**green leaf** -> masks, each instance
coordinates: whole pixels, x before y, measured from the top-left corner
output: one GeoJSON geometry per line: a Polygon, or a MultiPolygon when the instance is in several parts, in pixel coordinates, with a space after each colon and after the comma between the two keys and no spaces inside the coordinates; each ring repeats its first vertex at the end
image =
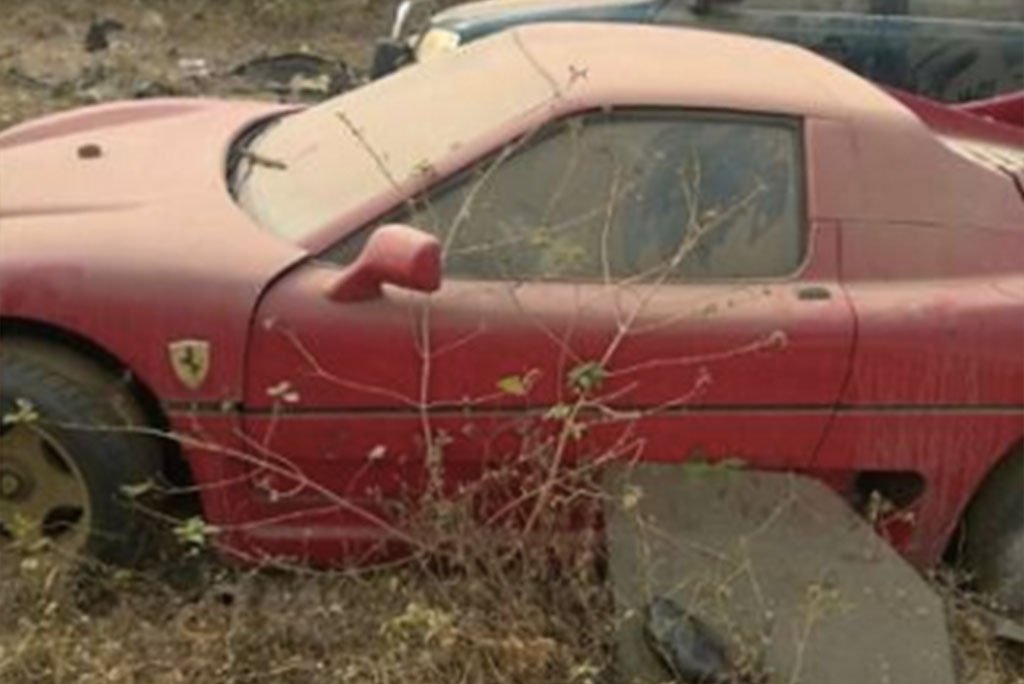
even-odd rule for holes
{"type": "Polygon", "coordinates": [[[155,487],[155,481],[148,479],[139,483],[122,485],[120,489],[122,494],[129,499],[137,499],[152,491],[155,487]]]}
{"type": "Polygon", "coordinates": [[[579,393],[589,393],[599,389],[608,374],[606,370],[600,363],[594,361],[590,361],[579,365],[570,370],[568,377],[568,385],[579,393]]]}
{"type": "Polygon", "coordinates": [[[210,536],[215,535],[219,530],[215,526],[209,525],[200,517],[194,516],[184,520],[176,526],[173,530],[174,535],[179,542],[187,545],[200,547],[206,545],[210,536]]]}
{"type": "Polygon", "coordinates": [[[581,422],[575,421],[577,422],[568,423],[566,427],[572,439],[578,441],[584,436],[588,429],[587,425],[581,422]]]}
{"type": "Polygon", "coordinates": [[[26,516],[19,512],[15,512],[11,519],[5,522],[5,530],[17,541],[21,541],[32,538],[38,530],[40,522],[36,519],[26,516]]]}
{"type": "Polygon", "coordinates": [[[734,472],[746,468],[748,464],[743,459],[731,457],[719,460],[711,460],[703,454],[699,454],[690,458],[683,463],[683,470],[689,474],[701,476],[714,473],[729,472],[734,472]]]}
{"type": "Polygon", "coordinates": [[[3,415],[1,423],[5,425],[23,424],[36,422],[39,418],[39,415],[34,408],[33,404],[29,400],[22,398],[15,398],[16,410],[3,415]]]}
{"type": "Polygon", "coordinates": [[[636,508],[645,494],[641,488],[634,485],[628,485],[625,489],[622,498],[622,508],[626,511],[630,511],[636,508]]]}
{"type": "Polygon", "coordinates": [[[571,414],[571,406],[564,404],[557,404],[549,408],[544,415],[544,418],[548,420],[564,420],[571,414]]]}
{"type": "Polygon", "coordinates": [[[513,375],[507,376],[498,381],[497,386],[503,392],[515,396],[524,396],[530,392],[541,374],[540,370],[535,367],[520,375],[513,375]]]}
{"type": "Polygon", "coordinates": [[[522,377],[513,375],[504,377],[498,381],[497,386],[503,393],[515,396],[525,396],[528,390],[528,388],[522,377]]]}

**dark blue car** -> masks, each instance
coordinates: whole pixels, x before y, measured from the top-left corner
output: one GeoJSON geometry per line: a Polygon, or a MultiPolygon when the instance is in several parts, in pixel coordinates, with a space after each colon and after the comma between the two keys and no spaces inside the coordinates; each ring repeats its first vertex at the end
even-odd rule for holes
{"type": "Polygon", "coordinates": [[[407,37],[404,30],[414,6],[425,6],[430,0],[413,0],[400,6],[391,40],[380,46],[374,66],[378,76],[408,61],[429,59],[473,40],[518,24],[546,21],[608,21],[665,24],[758,35],[798,44],[831,58],[873,81],[944,101],[964,101],[980,99],[1024,88],[1024,0],[491,0],[461,4],[431,16],[421,30],[407,37]]]}

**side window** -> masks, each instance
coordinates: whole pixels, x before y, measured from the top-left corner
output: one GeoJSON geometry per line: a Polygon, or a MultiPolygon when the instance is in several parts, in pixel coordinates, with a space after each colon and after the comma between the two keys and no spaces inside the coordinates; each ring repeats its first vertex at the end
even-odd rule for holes
{"type": "Polygon", "coordinates": [[[794,272],[802,261],[804,240],[800,129],[793,121],[769,118],[639,111],[592,114],[569,119],[507,149],[419,199],[400,215],[389,218],[435,233],[444,247],[446,275],[480,279],[593,281],[607,279],[685,280],[776,277],[794,272]]]}
{"type": "Polygon", "coordinates": [[[867,13],[878,11],[883,4],[894,0],[745,0],[740,7],[744,9],[800,11],[815,12],[834,12],[867,13]]]}
{"type": "Polygon", "coordinates": [[[982,21],[1024,21],[1024,3],[1019,0],[903,0],[907,6],[907,13],[913,16],[945,18],[950,19],[964,19],[982,21]]]}
{"type": "MultiPolygon", "coordinates": [[[[738,6],[725,3],[715,8],[716,0],[711,0],[711,7],[726,13],[746,10],[765,11],[776,11],[788,13],[841,13],[864,14],[905,15],[917,17],[931,17],[969,19],[985,21],[1024,21],[1024,4],[1017,0],[745,0],[738,6]]],[[[670,0],[662,11],[661,20],[671,22],[671,17],[682,18],[695,16],[693,12],[693,0],[670,0]]]]}

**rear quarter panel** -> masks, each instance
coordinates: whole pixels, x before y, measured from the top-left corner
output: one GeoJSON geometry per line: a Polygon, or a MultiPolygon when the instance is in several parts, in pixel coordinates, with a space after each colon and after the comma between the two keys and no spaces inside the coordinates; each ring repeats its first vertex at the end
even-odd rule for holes
{"type": "Polygon", "coordinates": [[[1008,174],[964,158],[919,121],[893,110],[891,122],[869,121],[858,130],[851,153],[860,167],[858,180],[859,206],[846,205],[847,216],[842,220],[842,280],[854,307],[856,319],[855,353],[834,424],[817,457],[823,468],[849,462],[864,470],[918,472],[927,486],[914,511],[916,526],[907,551],[912,558],[927,565],[938,559],[966,504],[986,473],[1024,436],[1024,201],[1008,174]]]}

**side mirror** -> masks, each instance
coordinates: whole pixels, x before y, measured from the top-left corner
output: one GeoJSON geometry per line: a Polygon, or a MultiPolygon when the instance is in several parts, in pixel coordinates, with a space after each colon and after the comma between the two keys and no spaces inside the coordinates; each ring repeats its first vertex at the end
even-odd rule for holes
{"type": "Polygon", "coordinates": [[[330,290],[329,295],[335,301],[359,301],[379,297],[382,293],[382,285],[387,284],[424,293],[436,291],[441,285],[441,249],[437,238],[405,225],[391,224],[378,228],[373,232],[356,261],[347,268],[330,290]]]}

